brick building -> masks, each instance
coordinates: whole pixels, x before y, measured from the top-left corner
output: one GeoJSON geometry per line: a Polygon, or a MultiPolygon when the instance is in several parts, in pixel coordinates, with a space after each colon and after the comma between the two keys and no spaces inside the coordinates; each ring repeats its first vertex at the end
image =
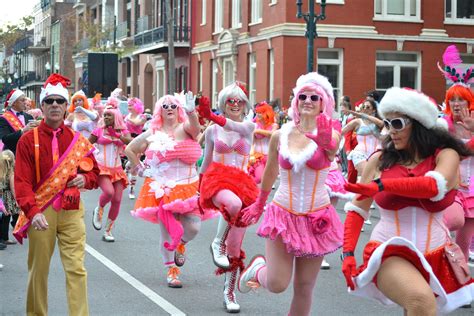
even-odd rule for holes
{"type": "MultiPolygon", "coordinates": [[[[358,1],[336,0],[326,0],[326,20],[318,22],[314,53],[315,69],[328,77],[335,88],[335,96],[348,95],[355,101],[372,88],[383,91],[392,86],[406,86],[422,90],[441,103],[445,90],[445,82],[436,67],[436,62],[441,60],[442,53],[449,44],[456,44],[466,64],[474,64],[474,2],[465,0],[362,0],[358,1]]],[[[212,97],[214,104],[221,88],[234,80],[241,80],[247,83],[251,101],[279,99],[286,104],[297,77],[306,71],[307,41],[304,36],[306,25],[302,19],[296,19],[296,1],[268,0],[214,0],[193,1],[192,32],[193,36],[190,72],[190,88],[196,91],[201,90],[212,97]]],[[[303,1],[303,13],[307,12],[307,1],[303,1]]],[[[319,0],[315,11],[320,12],[319,0]]]]}

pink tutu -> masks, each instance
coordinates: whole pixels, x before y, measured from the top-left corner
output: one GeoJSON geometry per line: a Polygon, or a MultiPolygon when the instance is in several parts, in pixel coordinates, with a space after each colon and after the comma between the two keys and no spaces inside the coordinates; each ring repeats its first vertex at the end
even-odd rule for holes
{"type": "Polygon", "coordinates": [[[273,203],[269,203],[266,207],[263,220],[256,233],[261,237],[268,238],[275,240],[280,236],[286,246],[287,252],[292,254],[297,257],[319,257],[334,252],[342,247],[343,235],[343,226],[333,206],[329,206],[308,215],[295,215],[280,207],[273,203]]]}
{"type": "Polygon", "coordinates": [[[356,195],[351,192],[345,191],[344,186],[347,182],[339,169],[331,169],[328,174],[325,183],[325,185],[330,197],[335,197],[350,200],[356,195]]]}

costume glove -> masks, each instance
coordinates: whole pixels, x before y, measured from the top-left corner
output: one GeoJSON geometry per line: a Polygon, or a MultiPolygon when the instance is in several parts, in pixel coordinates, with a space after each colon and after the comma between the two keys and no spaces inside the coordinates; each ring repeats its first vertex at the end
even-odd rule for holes
{"type": "Polygon", "coordinates": [[[226,123],[226,119],[224,116],[215,114],[211,111],[209,98],[203,96],[203,97],[200,98],[199,103],[198,113],[203,117],[214,122],[215,123],[223,127],[226,123]]]}
{"type": "Polygon", "coordinates": [[[249,225],[257,223],[263,212],[268,197],[271,191],[267,191],[261,190],[258,197],[257,197],[256,201],[249,206],[245,208],[241,211],[243,215],[241,220],[244,224],[249,225]]]}
{"type": "Polygon", "coordinates": [[[325,114],[321,114],[316,117],[317,125],[317,136],[310,133],[305,133],[305,136],[315,141],[318,146],[325,150],[329,150],[330,151],[335,149],[337,145],[336,141],[332,137],[332,131],[333,131],[331,118],[330,120],[325,114]]]}
{"type": "Polygon", "coordinates": [[[195,108],[195,98],[196,98],[191,91],[188,91],[185,95],[185,102],[184,106],[183,106],[186,112],[186,113],[190,113],[194,112],[195,108]]]}
{"type": "Polygon", "coordinates": [[[344,225],[343,252],[343,258],[342,271],[344,275],[346,280],[347,286],[354,290],[355,286],[352,277],[356,275],[357,270],[356,259],[355,261],[354,253],[360,234],[360,232],[364,222],[364,220],[361,215],[353,211],[349,211],[346,218],[344,225]]]}

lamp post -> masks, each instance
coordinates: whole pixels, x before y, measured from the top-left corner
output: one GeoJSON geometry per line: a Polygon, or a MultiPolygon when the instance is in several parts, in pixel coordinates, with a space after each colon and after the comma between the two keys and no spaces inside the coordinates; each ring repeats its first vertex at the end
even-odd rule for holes
{"type": "Polygon", "coordinates": [[[307,71],[308,73],[313,71],[313,58],[314,44],[314,40],[317,36],[316,27],[318,20],[323,20],[326,18],[325,11],[326,4],[326,0],[321,0],[321,14],[315,14],[315,0],[309,0],[309,9],[308,13],[302,13],[302,8],[303,0],[296,0],[297,10],[297,18],[303,17],[306,23],[306,31],[305,36],[308,40],[307,53],[307,71]]]}

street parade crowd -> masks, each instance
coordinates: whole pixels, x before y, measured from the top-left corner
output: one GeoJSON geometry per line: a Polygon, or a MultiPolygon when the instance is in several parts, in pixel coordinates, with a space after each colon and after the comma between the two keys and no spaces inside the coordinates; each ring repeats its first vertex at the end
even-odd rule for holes
{"type": "Polygon", "coordinates": [[[28,281],[26,295],[26,314],[31,315],[48,315],[48,277],[51,257],[57,242],[66,277],[67,301],[70,315],[88,315],[87,274],[84,264],[86,224],[101,232],[103,242],[120,242],[121,236],[113,236],[124,193],[136,203],[131,216],[159,226],[159,246],[167,283],[170,288],[181,288],[180,269],[186,262],[187,249],[200,230],[202,221],[216,218],[215,237],[209,241],[210,254],[209,263],[216,265],[216,275],[224,275],[223,303],[228,314],[241,312],[236,295],[260,287],[272,293],[281,293],[293,284],[293,299],[285,311],[289,315],[311,315],[314,289],[320,269],[331,268],[323,257],[334,252],[341,253],[342,271],[350,294],[401,306],[407,315],[437,315],[470,305],[474,297],[474,286],[468,264],[474,257],[474,122],[473,68],[462,69],[456,46],[449,46],[442,57],[444,67],[438,66],[442,74],[451,83],[442,106],[422,92],[407,88],[391,87],[382,97],[374,90],[353,104],[347,95],[335,101],[332,85],[324,75],[314,72],[301,75],[295,83],[288,107],[279,107],[268,101],[251,104],[244,82],[234,82],[220,90],[214,108],[205,92],[184,92],[161,96],[153,107],[134,97],[128,98],[119,87],[105,98],[99,94],[90,100],[82,90],[69,95],[70,80],[56,73],[49,77],[42,88],[37,108],[18,88],[8,94],[0,121],[0,138],[3,149],[0,155],[0,251],[28,239],[28,281]],[[264,255],[246,253],[242,246],[248,226],[258,224],[257,235],[265,239],[264,255]],[[380,215],[367,244],[363,246],[363,260],[357,264],[354,253],[365,224],[371,224],[371,213],[376,211],[380,215]],[[81,192],[97,189],[102,191],[94,209],[86,210],[81,199],[81,192]],[[344,202],[345,222],[341,222],[335,206],[344,202]],[[142,186],[137,186],[137,176],[144,178],[142,186]],[[121,111],[126,102],[128,113],[121,111]]]}

